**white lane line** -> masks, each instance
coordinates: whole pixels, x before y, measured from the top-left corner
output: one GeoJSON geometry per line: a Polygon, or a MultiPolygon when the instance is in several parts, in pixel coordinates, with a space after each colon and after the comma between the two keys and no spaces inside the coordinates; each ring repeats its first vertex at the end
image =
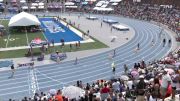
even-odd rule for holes
{"type": "MultiPolygon", "coordinates": [[[[48,68],[57,66],[58,65],[51,65],[53,66],[49,66],[48,68]]],[[[95,63],[100,63],[96,61],[99,59],[97,57],[95,61],[97,62],[95,63]]],[[[43,67],[43,69],[48,71],[50,70],[48,70],[43,67]]],[[[86,63],[84,63],[83,61],[82,65],[84,64],[88,64],[86,63]]],[[[19,75],[22,75],[22,73],[19,73],[19,75]]],[[[139,37],[139,33],[137,34],[138,36],[137,37],[139,37]]],[[[2,75],[0,78],[3,77],[2,75]]],[[[137,39],[138,39],[139,38],[137,38],[137,39]]],[[[142,39],[142,38],[141,37],[141,39],[142,39]]],[[[127,45],[127,47],[128,47],[128,46],[127,45]]],[[[130,48],[130,47],[129,46],[129,48],[130,48]]],[[[125,48],[124,49],[125,51],[125,48]]],[[[118,54],[118,53],[117,52],[117,54],[118,54]]],[[[105,58],[104,57],[104,59],[105,59],[105,58]]],[[[88,62],[88,61],[87,60],[87,62],[88,62]]],[[[63,67],[63,66],[62,65],[62,67],[63,67]]],[[[52,68],[52,69],[53,69],[54,68],[52,68]]]]}
{"type": "MultiPolygon", "coordinates": [[[[133,45],[134,43],[133,42],[127,45],[124,46],[129,48],[124,48],[120,51],[124,50],[124,51],[132,47],[128,47],[131,45],[133,48],[134,46],[133,45]]],[[[96,61],[100,58],[97,57],[101,57],[101,55],[99,56],[93,57],[96,58],[92,60],[94,61],[96,61]]],[[[90,59],[86,59],[85,62],[82,63],[86,64],[86,62],[87,62],[89,61],[86,61],[90,59]]],[[[54,66],[50,66],[47,68],[51,67],[58,66],[56,65],[52,65],[54,66]]],[[[139,32],[138,34],[136,30],[137,36],[138,38],[139,36],[139,32]]],[[[134,39],[135,43],[138,39],[137,37],[135,41],[134,39]]],[[[45,68],[45,67],[43,69],[47,70],[45,68]]],[[[91,59],[93,58],[92,56],[91,59]]],[[[21,74],[23,73],[18,73],[21,74]]],[[[62,64],[61,66],[63,66],[62,64]]],[[[122,53],[122,52],[121,51],[121,53],[122,53]]],[[[118,54],[118,53],[117,52],[117,54],[118,54]]],[[[67,64],[66,63],[66,65],[67,65],[67,64]]]]}
{"type": "MultiPolygon", "coordinates": [[[[144,35],[143,33],[143,36],[141,39],[142,41],[144,36],[144,35]]],[[[67,69],[63,71],[62,72],[68,71],[67,70],[67,69]]],[[[81,67],[77,67],[80,68],[81,70],[81,67]]],[[[127,56],[124,54],[123,54],[123,55],[127,56]]],[[[147,40],[147,35],[146,38],[147,40]]],[[[48,71],[51,69],[47,70],[48,71]]],[[[22,78],[17,78],[20,79],[22,78]]],[[[144,32],[140,32],[142,33],[144,32]]],[[[96,68],[95,66],[94,68],[96,68]]],[[[76,67],[75,69],[77,69],[76,67]]],[[[144,46],[144,48],[145,48],[145,47],[144,46]]],[[[106,61],[105,60],[105,62],[106,62],[106,61]]],[[[65,66],[65,68],[66,68],[66,67],[65,66]]],[[[92,68],[91,67],[91,69],[92,69],[92,68]]],[[[54,70],[55,70],[55,69],[54,68],[54,70]]],[[[56,68],[56,70],[57,70],[57,69],[56,68]]],[[[72,69],[71,68],[71,70],[72,70],[72,69]]],[[[1,81],[0,80],[0,82],[1,82],[1,81]]]]}
{"type": "MultiPolygon", "coordinates": [[[[98,76],[100,75],[98,74],[103,74],[111,72],[112,71],[106,71],[108,72],[99,73],[95,75],[84,77],[81,79],[79,80],[84,80],[85,78],[85,80],[91,77],[98,76]]],[[[66,84],[77,81],[78,80],[71,80],[73,81],[65,82],[66,84]]],[[[149,57],[147,61],[151,60],[152,59],[153,59],[154,54],[150,59],[149,57]]],[[[133,62],[129,63],[133,65],[133,62]]],[[[158,52],[161,53],[161,51],[164,51],[162,50],[158,52]]],[[[151,55],[146,55],[148,56],[144,56],[147,57],[151,55]]],[[[158,55],[157,53],[155,56],[158,55]]],[[[109,76],[108,74],[107,78],[109,76]]],[[[140,59],[139,58],[139,60],[140,60],[140,59]]],[[[118,66],[118,65],[117,64],[117,66],[118,66]]]]}
{"type": "MultiPolygon", "coordinates": [[[[30,85],[30,79],[29,76],[30,74],[29,74],[29,70],[27,70],[27,74],[28,74],[28,86],[29,86],[29,90],[28,90],[29,96],[31,96],[30,91],[31,89],[30,88],[31,85],[30,85]]],[[[5,84],[7,85],[11,83],[5,84]]],[[[25,80],[23,82],[26,82],[25,80]]],[[[15,84],[18,84],[19,82],[15,84]]],[[[21,83],[21,82],[20,82],[21,83]]]]}
{"type": "Polygon", "coordinates": [[[36,73],[36,69],[34,69],[34,73],[36,82],[37,89],[39,92],[39,86],[36,73]]]}
{"type": "MultiPolygon", "coordinates": [[[[80,74],[75,76],[69,76],[69,77],[65,77],[65,78],[63,78],[63,79],[72,78],[72,77],[80,76],[80,75],[85,75],[86,74],[94,73],[95,72],[104,70],[106,68],[96,69],[97,70],[91,71],[91,72],[83,73],[83,74],[80,74]]],[[[66,73],[66,74],[61,74],[61,77],[62,75],[72,74],[72,72],[66,73]]],[[[74,72],[81,72],[81,71],[84,71],[85,69],[82,70],[79,70],[79,71],[74,71],[74,72]]],[[[54,73],[59,73],[59,71],[58,72],[51,72],[51,74],[54,74],[54,73]]],[[[94,68],[100,67],[100,65],[96,66],[94,68]]],[[[123,62],[117,63],[117,65],[123,62]]],[[[101,66],[106,67],[106,66],[104,66],[104,64],[102,65],[101,66]]],[[[51,76],[51,77],[56,77],[56,76],[51,76]]],[[[86,69],[86,70],[89,70],[89,68],[86,69]]],[[[148,37],[146,37],[147,39],[148,37]]],[[[133,59],[133,58],[130,58],[133,59]]],[[[116,60],[119,61],[119,60],[116,60]]],[[[107,66],[108,67],[108,66],[107,66]]],[[[107,69],[107,68],[106,69],[107,69]]],[[[61,80],[62,80],[62,79],[61,80]]],[[[42,82],[41,83],[42,83],[42,82]]]]}
{"type": "Polygon", "coordinates": [[[52,79],[52,78],[51,77],[51,79],[52,79]]]}
{"type": "MultiPolygon", "coordinates": [[[[95,75],[86,77],[81,79],[82,80],[92,77],[97,76],[101,74],[104,74],[110,72],[110,71],[106,72],[100,73],[97,75],[98,74],[95,75]]],[[[49,87],[58,85],[60,84],[56,84],[54,85],[49,85],[51,86],[47,85],[49,86],[40,87],[40,89],[49,87]]],[[[72,80],[74,81],[66,82],[65,84],[76,81],[78,80],[72,80]]],[[[147,61],[152,59],[154,55],[150,58],[149,57],[147,61]]],[[[148,56],[144,56],[146,57],[152,55],[150,54],[146,55],[148,56]]],[[[161,53],[161,51],[164,51],[162,50],[158,52],[161,53]]],[[[161,42],[159,46],[161,46],[161,43],[163,42],[161,42]]],[[[158,49],[156,47],[156,49],[154,51],[158,49]]],[[[156,55],[158,55],[157,53],[156,55]]],[[[131,64],[133,64],[132,62],[131,64]]],[[[57,81],[56,79],[55,81],[57,81]]],[[[58,79],[58,81],[59,81],[59,80],[58,79]]]]}
{"type": "MultiPolygon", "coordinates": [[[[59,83],[65,85],[64,83],[58,80],[54,79],[53,78],[48,76],[48,75],[42,73],[38,70],[35,70],[41,75],[42,75],[47,78],[51,80],[59,83]]],[[[38,80],[39,80],[39,79],[38,78],[38,80]]]]}
{"type": "MultiPolygon", "coordinates": [[[[10,91],[10,93],[0,93],[0,96],[4,96],[5,94],[5,96],[9,95],[14,94],[25,92],[29,91],[27,90],[19,90],[14,92],[10,91]]],[[[6,91],[5,90],[5,92],[6,92],[6,91]]]]}
{"type": "Polygon", "coordinates": [[[6,44],[6,49],[8,46],[10,35],[10,33],[8,33],[9,35],[8,34],[8,39],[5,41],[7,41],[6,44]]]}

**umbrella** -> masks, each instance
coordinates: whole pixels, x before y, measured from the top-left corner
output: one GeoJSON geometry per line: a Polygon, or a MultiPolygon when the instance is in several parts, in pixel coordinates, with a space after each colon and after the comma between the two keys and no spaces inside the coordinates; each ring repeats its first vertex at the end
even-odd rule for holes
{"type": "Polygon", "coordinates": [[[129,80],[129,77],[125,75],[121,75],[123,76],[120,76],[120,79],[125,81],[129,80]]]}
{"type": "Polygon", "coordinates": [[[69,86],[62,89],[62,95],[69,98],[69,99],[73,99],[76,98],[77,99],[85,94],[85,91],[82,89],[78,87],[74,86],[69,86]]]}
{"type": "Polygon", "coordinates": [[[0,28],[4,28],[4,25],[0,25],[0,28]]]}
{"type": "Polygon", "coordinates": [[[133,70],[132,72],[131,70],[131,75],[134,76],[135,76],[139,75],[138,71],[133,70]]]}
{"type": "Polygon", "coordinates": [[[169,74],[173,74],[174,72],[174,70],[169,68],[165,68],[165,72],[166,70],[169,74]]]}
{"type": "Polygon", "coordinates": [[[54,89],[50,89],[49,92],[51,95],[56,95],[56,92],[58,92],[54,89]]]}
{"type": "Polygon", "coordinates": [[[179,67],[180,66],[180,62],[176,62],[175,65],[177,67],[179,67]]]}

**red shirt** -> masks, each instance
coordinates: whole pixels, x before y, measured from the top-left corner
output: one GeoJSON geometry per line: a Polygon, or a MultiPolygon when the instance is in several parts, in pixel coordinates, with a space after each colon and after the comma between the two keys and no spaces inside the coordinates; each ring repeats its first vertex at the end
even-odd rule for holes
{"type": "Polygon", "coordinates": [[[109,93],[110,91],[110,89],[106,87],[104,87],[103,89],[102,87],[101,93],[109,93]]]}
{"type": "Polygon", "coordinates": [[[63,101],[63,97],[60,95],[56,95],[55,98],[57,101],[63,101]]]}

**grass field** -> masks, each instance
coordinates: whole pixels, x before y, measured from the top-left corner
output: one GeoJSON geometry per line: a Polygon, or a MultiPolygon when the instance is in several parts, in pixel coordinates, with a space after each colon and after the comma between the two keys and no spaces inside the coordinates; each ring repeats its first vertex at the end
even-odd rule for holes
{"type": "MultiPolygon", "coordinates": [[[[66,46],[62,49],[60,46],[52,47],[45,53],[48,54],[49,54],[58,50],[60,52],[71,52],[84,50],[95,49],[103,48],[107,48],[108,46],[101,42],[95,39],[94,38],[95,42],[87,43],[85,43],[81,44],[80,48],[76,49],[74,44],[74,46],[73,47],[71,51],[69,45],[64,45],[66,46]]],[[[24,57],[27,52],[27,49],[19,49],[21,50],[6,51],[0,52],[0,59],[7,58],[11,58],[24,57]]],[[[33,48],[33,52],[35,56],[40,55],[40,49],[38,48],[34,49],[33,48]]]]}
{"type": "Polygon", "coordinates": [[[31,41],[32,40],[37,37],[41,38],[43,40],[45,39],[42,32],[29,33],[28,31],[27,35],[25,32],[15,32],[9,31],[9,34],[8,31],[8,26],[9,20],[1,20],[0,22],[1,22],[0,24],[4,25],[7,32],[7,33],[4,37],[0,38],[0,47],[2,48],[13,47],[24,46],[28,46],[28,45],[31,41]]]}
{"type": "MultiPolygon", "coordinates": [[[[12,47],[23,46],[27,46],[31,41],[32,40],[37,37],[41,38],[43,41],[45,38],[42,32],[32,33],[22,33],[12,32],[9,34],[2,37],[4,38],[0,38],[0,48],[12,47]]],[[[81,44],[81,47],[77,49],[75,48],[75,44],[72,49],[71,51],[69,45],[67,45],[62,49],[60,46],[52,47],[45,53],[47,54],[51,53],[57,50],[61,52],[79,51],[84,50],[94,49],[103,48],[107,48],[108,46],[92,37],[91,38],[96,42],[89,43],[85,43],[81,44]]],[[[0,59],[7,58],[11,58],[24,57],[27,52],[27,49],[21,49],[19,50],[4,51],[0,51],[0,59]]],[[[0,22],[1,22],[0,24],[4,25],[7,30],[8,28],[8,24],[9,20],[1,20],[0,22]]],[[[33,50],[35,56],[40,55],[40,49],[38,48],[34,49],[33,50]]],[[[84,32],[80,30],[83,34],[84,32]]],[[[75,27],[74,25],[73,27],[75,27]]]]}

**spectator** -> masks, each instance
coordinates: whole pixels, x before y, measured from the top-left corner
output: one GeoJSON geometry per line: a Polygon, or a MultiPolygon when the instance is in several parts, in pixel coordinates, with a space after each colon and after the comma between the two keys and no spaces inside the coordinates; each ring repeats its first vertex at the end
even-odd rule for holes
{"type": "Polygon", "coordinates": [[[160,90],[160,93],[162,97],[162,100],[164,101],[164,99],[165,99],[168,88],[170,86],[171,82],[171,78],[169,74],[168,75],[167,71],[163,70],[165,71],[163,71],[162,82],[160,90]]]}
{"type": "Polygon", "coordinates": [[[142,75],[138,78],[140,78],[140,80],[138,84],[137,85],[137,101],[144,101],[145,97],[145,96],[146,83],[144,81],[144,76],[142,75]]]}
{"type": "Polygon", "coordinates": [[[14,76],[15,70],[14,64],[13,65],[12,63],[11,68],[12,73],[10,77],[11,78],[14,76]]]}
{"type": "Polygon", "coordinates": [[[125,100],[122,93],[119,93],[119,99],[118,97],[117,101],[125,101],[125,100]]]}
{"type": "Polygon", "coordinates": [[[128,67],[125,63],[124,65],[124,72],[126,75],[128,71],[128,67]]]}
{"type": "Polygon", "coordinates": [[[58,89],[57,94],[55,97],[56,101],[63,101],[63,98],[61,94],[61,90],[59,90],[58,89]]]}
{"type": "Polygon", "coordinates": [[[171,83],[172,89],[172,99],[175,99],[176,89],[178,88],[178,84],[180,80],[180,75],[177,69],[175,72],[175,74],[173,74],[171,78],[172,78],[172,85],[171,83]]]}
{"type": "Polygon", "coordinates": [[[156,77],[154,80],[152,91],[152,98],[153,98],[157,100],[159,97],[160,99],[160,86],[159,79],[156,77]]]}
{"type": "Polygon", "coordinates": [[[112,84],[113,89],[115,92],[119,92],[121,90],[119,88],[120,84],[118,80],[117,82],[116,78],[112,84]]]}
{"type": "Polygon", "coordinates": [[[107,86],[107,84],[105,83],[103,88],[101,90],[101,100],[103,101],[108,98],[110,90],[107,86]]]}

